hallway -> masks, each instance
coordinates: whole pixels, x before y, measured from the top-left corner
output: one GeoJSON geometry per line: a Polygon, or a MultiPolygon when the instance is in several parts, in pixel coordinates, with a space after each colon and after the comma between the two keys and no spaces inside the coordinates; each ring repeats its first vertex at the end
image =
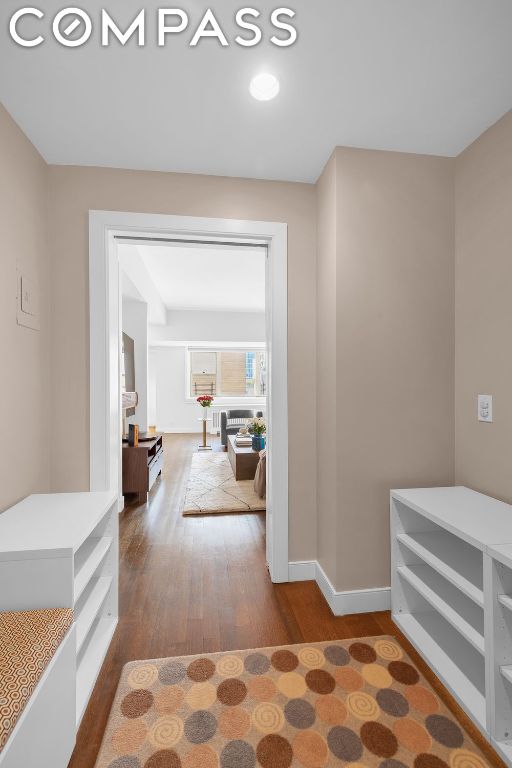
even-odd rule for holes
{"type": "MultiPolygon", "coordinates": [[[[272,585],[267,572],[265,558],[265,526],[263,513],[182,517],[180,511],[192,455],[197,447],[197,435],[166,435],[164,439],[165,458],[163,475],[155,484],[148,504],[126,507],[120,517],[120,613],[119,624],[81,726],[70,768],[93,768],[123,665],[128,661],[209,652],[390,633],[397,635],[419,667],[439,692],[439,683],[394,627],[387,613],[334,617],[314,581],[272,585]]],[[[445,700],[483,750],[491,754],[470,722],[445,693],[445,700]]]]}

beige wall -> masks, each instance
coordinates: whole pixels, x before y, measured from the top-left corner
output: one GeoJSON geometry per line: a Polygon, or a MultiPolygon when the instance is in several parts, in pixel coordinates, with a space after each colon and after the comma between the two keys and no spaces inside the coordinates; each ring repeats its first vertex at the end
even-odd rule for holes
{"type": "Polygon", "coordinates": [[[456,481],[512,503],[512,112],[510,112],[468,148],[456,161],[456,481]],[[482,423],[477,420],[477,394],[493,394],[494,423],[482,423]]]}
{"type": "Polygon", "coordinates": [[[335,574],[336,564],[337,495],[336,490],[337,456],[337,419],[338,405],[336,397],[336,321],[337,307],[336,284],[337,203],[336,192],[336,152],[334,152],[327,164],[317,184],[317,399],[317,559],[326,573],[335,574]]]}
{"type": "Polygon", "coordinates": [[[0,377],[0,402],[2,406],[0,480],[0,511],[34,491],[48,491],[50,486],[50,469],[48,444],[51,440],[50,428],[50,372],[48,255],[46,237],[46,167],[39,155],[0,104],[0,204],[1,258],[0,303],[0,348],[2,352],[2,369],[0,377]],[[36,331],[19,326],[16,320],[17,264],[40,285],[41,331],[36,331]]]}
{"type": "Polygon", "coordinates": [[[224,178],[69,167],[48,167],[0,106],[0,194],[3,242],[0,318],[1,348],[7,362],[0,380],[0,397],[4,405],[2,435],[19,436],[25,449],[21,463],[16,451],[4,450],[0,470],[0,510],[32,491],[50,490],[50,454],[53,490],[88,488],[88,210],[101,209],[285,221],[289,227],[290,527],[290,560],[318,558],[338,591],[389,584],[388,490],[398,486],[462,483],[512,502],[511,458],[512,410],[511,298],[512,270],[512,114],[506,115],[456,160],[337,148],[316,186],[224,178]],[[16,260],[23,262],[41,286],[41,331],[34,332],[16,325],[16,260]],[[476,420],[476,394],[494,394],[495,420],[490,426],[476,420]]]}
{"type": "MultiPolygon", "coordinates": [[[[454,299],[453,160],[385,152],[338,148],[336,152],[336,303],[330,313],[336,325],[336,401],[337,488],[332,504],[337,510],[335,569],[326,571],[338,591],[389,585],[389,488],[397,487],[452,484],[454,475],[454,299]]],[[[333,408],[332,397],[319,401],[318,424],[327,423],[333,408]]]]}
{"type": "Polygon", "coordinates": [[[276,221],[288,223],[289,263],[289,397],[290,560],[314,558],[316,550],[315,420],[316,372],[310,361],[315,359],[315,298],[316,266],[315,187],[311,185],[176,174],[73,167],[49,167],[49,216],[53,287],[53,323],[52,364],[54,376],[53,443],[56,447],[71,434],[74,440],[65,452],[56,448],[53,454],[54,487],[59,490],[88,488],[89,457],[88,388],[88,211],[92,209],[129,211],[276,221]]]}

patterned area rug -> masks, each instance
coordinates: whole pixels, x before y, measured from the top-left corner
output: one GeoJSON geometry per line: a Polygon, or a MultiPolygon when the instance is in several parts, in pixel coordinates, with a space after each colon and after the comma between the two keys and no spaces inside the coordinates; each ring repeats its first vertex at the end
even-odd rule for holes
{"type": "Polygon", "coordinates": [[[96,768],[318,768],[347,765],[351,768],[489,768],[489,764],[392,637],[378,637],[128,663],[124,668],[96,768]]]}
{"type": "Polygon", "coordinates": [[[260,511],[266,509],[265,499],[260,499],[254,490],[252,480],[237,481],[234,477],[227,453],[212,452],[193,454],[190,472],[182,514],[187,515],[260,511]]]}

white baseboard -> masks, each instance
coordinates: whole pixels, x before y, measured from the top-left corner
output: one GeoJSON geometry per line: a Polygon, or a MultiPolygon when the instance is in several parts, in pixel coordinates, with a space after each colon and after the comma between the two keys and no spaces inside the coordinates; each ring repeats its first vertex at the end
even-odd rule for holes
{"type": "MultiPolygon", "coordinates": [[[[200,430],[187,427],[181,428],[157,428],[156,432],[160,434],[195,434],[200,438],[202,434],[200,430]]],[[[220,438],[220,434],[217,430],[207,431],[208,438],[220,438]]]]}
{"type": "Polygon", "coordinates": [[[289,571],[289,581],[293,582],[309,580],[315,580],[316,576],[316,561],[312,560],[307,561],[303,561],[289,562],[288,573],[289,571]]]}
{"type": "Polygon", "coordinates": [[[334,615],[339,616],[350,614],[390,610],[391,604],[391,592],[390,587],[383,587],[337,592],[321,566],[316,560],[292,562],[289,563],[289,582],[305,580],[316,580],[319,587],[334,615]]]}
{"type": "Polygon", "coordinates": [[[176,434],[196,434],[200,436],[201,432],[198,428],[193,429],[189,427],[178,428],[172,427],[173,428],[158,427],[156,431],[159,433],[176,434]]]}
{"type": "Polygon", "coordinates": [[[343,591],[339,592],[335,590],[332,584],[319,563],[316,561],[316,580],[318,585],[329,605],[333,614],[339,616],[348,614],[390,610],[391,604],[391,591],[390,587],[381,587],[358,590],[343,591]]]}

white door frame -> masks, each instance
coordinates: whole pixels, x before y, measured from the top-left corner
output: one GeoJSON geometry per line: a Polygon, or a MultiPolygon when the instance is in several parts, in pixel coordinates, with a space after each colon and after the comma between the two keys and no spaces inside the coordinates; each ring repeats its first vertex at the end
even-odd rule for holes
{"type": "Polygon", "coordinates": [[[267,300],[266,304],[269,390],[267,403],[268,435],[267,536],[267,558],[273,583],[288,581],[288,420],[287,309],[288,305],[287,274],[287,225],[283,223],[105,211],[89,211],[89,297],[90,319],[90,490],[115,490],[121,500],[121,435],[119,370],[120,316],[120,286],[116,236],[188,238],[265,244],[267,248],[267,300]]]}

